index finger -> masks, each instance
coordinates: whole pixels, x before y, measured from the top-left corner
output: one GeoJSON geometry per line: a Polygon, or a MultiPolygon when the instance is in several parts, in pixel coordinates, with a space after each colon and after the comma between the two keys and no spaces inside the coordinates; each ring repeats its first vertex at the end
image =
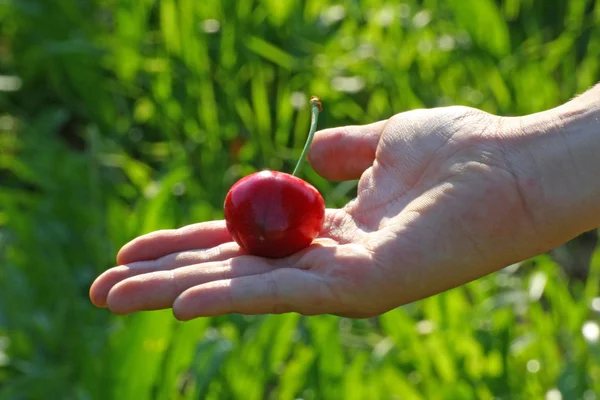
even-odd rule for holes
{"type": "Polygon", "coordinates": [[[218,220],[189,225],[178,229],[161,230],[137,237],[122,247],[117,256],[117,264],[121,265],[128,264],[139,261],[144,261],[153,260],[170,254],[188,250],[211,248],[233,240],[228,231],[224,220],[218,220]]]}

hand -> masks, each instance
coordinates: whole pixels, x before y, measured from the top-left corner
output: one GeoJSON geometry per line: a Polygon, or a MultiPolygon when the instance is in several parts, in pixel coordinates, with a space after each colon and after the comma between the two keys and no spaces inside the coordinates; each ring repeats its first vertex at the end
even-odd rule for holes
{"type": "Polygon", "coordinates": [[[94,304],[120,314],[172,307],[175,316],[181,320],[232,313],[255,314],[294,312],[310,315],[326,313],[350,317],[369,317],[463,284],[516,262],[550,249],[555,243],[550,239],[540,241],[535,220],[520,187],[512,154],[503,143],[515,131],[517,119],[500,118],[465,106],[405,112],[371,125],[329,129],[318,132],[311,149],[309,160],[318,173],[331,180],[359,179],[357,198],[341,209],[328,209],[322,234],[309,248],[285,259],[271,260],[247,255],[230,237],[223,221],[201,223],[174,230],[159,231],[137,238],[123,247],[116,258],[119,266],[103,273],[91,286],[90,297],[94,304]]]}

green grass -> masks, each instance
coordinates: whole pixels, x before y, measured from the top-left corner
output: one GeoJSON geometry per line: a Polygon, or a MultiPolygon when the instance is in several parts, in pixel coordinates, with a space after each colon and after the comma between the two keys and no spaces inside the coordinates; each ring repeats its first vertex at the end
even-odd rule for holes
{"type": "MultiPolygon", "coordinates": [[[[291,171],[303,145],[311,116],[306,102],[313,93],[324,101],[319,127],[372,122],[412,108],[464,104],[502,115],[525,114],[556,106],[600,79],[600,1],[490,0],[360,1],[342,7],[330,0],[283,1],[111,0],[4,0],[0,2],[0,75],[21,77],[22,87],[16,91],[0,90],[0,399],[367,399],[538,399],[557,389],[565,399],[593,399],[600,390],[600,344],[581,335],[585,321],[598,322],[598,283],[600,279],[600,250],[594,250],[590,261],[579,256],[578,241],[562,249],[561,265],[546,254],[464,286],[367,320],[290,315],[250,317],[236,315],[178,323],[167,310],[118,318],[91,306],[86,294],[93,277],[113,265],[117,249],[134,236],[158,229],[219,218],[227,189],[241,176],[265,168],[291,171]]],[[[354,195],[355,183],[330,183],[306,166],[301,174],[323,193],[329,208],[341,206],[354,195]]]]}

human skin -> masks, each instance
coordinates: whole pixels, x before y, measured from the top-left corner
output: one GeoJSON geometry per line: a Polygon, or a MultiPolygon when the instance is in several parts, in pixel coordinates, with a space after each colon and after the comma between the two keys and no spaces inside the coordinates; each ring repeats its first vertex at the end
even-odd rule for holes
{"type": "Polygon", "coordinates": [[[179,321],[230,313],[253,314],[296,312],[306,315],[332,314],[356,318],[376,316],[402,305],[457,287],[515,263],[545,252],[600,224],[600,84],[582,95],[557,108],[523,117],[500,117],[478,110],[460,106],[408,111],[369,125],[335,128],[318,131],[309,154],[309,162],[320,175],[334,181],[359,179],[357,197],[341,209],[328,209],[322,233],[310,247],[286,258],[273,260],[247,255],[231,238],[223,221],[204,222],[173,230],[161,230],[134,239],[119,250],[117,266],[100,275],[89,290],[92,303],[99,307],[107,307],[116,314],[171,308],[179,321]]]}

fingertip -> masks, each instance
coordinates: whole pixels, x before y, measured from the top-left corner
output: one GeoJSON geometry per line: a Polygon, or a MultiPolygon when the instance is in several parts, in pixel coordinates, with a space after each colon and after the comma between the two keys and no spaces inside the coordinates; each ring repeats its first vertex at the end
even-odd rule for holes
{"type": "Polygon", "coordinates": [[[127,292],[133,290],[132,286],[136,286],[135,277],[115,284],[108,292],[106,301],[107,307],[112,313],[119,315],[128,315],[135,311],[134,306],[131,301],[127,301],[128,299],[127,292]]]}
{"type": "Polygon", "coordinates": [[[179,321],[184,322],[188,321],[192,318],[183,311],[181,304],[181,296],[177,297],[173,303],[172,310],[173,316],[179,321]]]}
{"type": "Polygon", "coordinates": [[[145,257],[138,251],[140,247],[144,247],[144,242],[163,231],[158,231],[143,235],[135,238],[131,240],[122,246],[119,250],[116,257],[116,261],[117,265],[123,265],[138,261],[145,261],[149,259],[148,257],[145,257]]]}
{"type": "Polygon", "coordinates": [[[127,264],[125,254],[126,250],[126,246],[130,243],[128,243],[126,244],[120,248],[116,256],[116,260],[115,260],[117,265],[127,264]]]}
{"type": "Polygon", "coordinates": [[[118,297],[118,292],[119,291],[115,292],[115,287],[114,287],[109,290],[109,291],[106,298],[106,307],[113,313],[119,315],[121,314],[119,306],[118,297]]]}
{"type": "Polygon", "coordinates": [[[194,302],[195,307],[191,307],[189,299],[197,289],[195,288],[191,288],[181,293],[174,301],[172,306],[172,310],[174,317],[178,320],[183,322],[188,321],[201,316],[199,312],[198,302],[194,302]]]}
{"type": "Polygon", "coordinates": [[[124,265],[136,262],[152,260],[159,257],[154,255],[156,249],[160,247],[160,238],[167,236],[171,236],[175,230],[158,230],[153,232],[147,233],[132,239],[121,247],[118,252],[116,258],[117,265],[124,265]]]}
{"type": "Polygon", "coordinates": [[[106,304],[105,297],[100,295],[98,285],[98,279],[96,279],[90,286],[88,293],[90,301],[95,307],[102,308],[106,308],[106,304]]]}
{"type": "Polygon", "coordinates": [[[231,294],[229,289],[231,284],[231,279],[225,279],[223,280],[210,282],[192,287],[184,291],[173,301],[172,310],[175,317],[182,322],[201,317],[211,317],[225,314],[230,312],[231,294]]]}
{"type": "Polygon", "coordinates": [[[131,261],[128,256],[130,252],[130,248],[131,248],[134,242],[140,238],[136,238],[127,243],[120,248],[116,256],[116,264],[118,265],[122,265],[127,264],[131,261]]]}
{"type": "Polygon", "coordinates": [[[96,278],[90,287],[89,292],[89,296],[92,303],[95,307],[106,308],[107,306],[107,300],[110,290],[121,280],[128,276],[129,272],[129,268],[126,266],[117,266],[106,271],[96,278]]]}

